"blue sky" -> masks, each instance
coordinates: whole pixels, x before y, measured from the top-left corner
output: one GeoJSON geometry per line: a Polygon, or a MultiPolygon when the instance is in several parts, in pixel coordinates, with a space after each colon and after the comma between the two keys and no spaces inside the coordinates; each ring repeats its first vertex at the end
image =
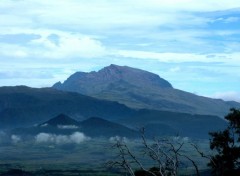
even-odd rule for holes
{"type": "Polygon", "coordinates": [[[121,0],[117,1],[109,0],[60,0],[56,1],[42,0],[0,0],[0,86],[26,85],[34,87],[43,87],[50,86],[58,81],[63,81],[71,74],[77,71],[89,71],[98,70],[110,64],[126,65],[139,68],[153,72],[172,83],[175,88],[202,95],[217,98],[240,101],[240,0],[234,0],[121,0]]]}

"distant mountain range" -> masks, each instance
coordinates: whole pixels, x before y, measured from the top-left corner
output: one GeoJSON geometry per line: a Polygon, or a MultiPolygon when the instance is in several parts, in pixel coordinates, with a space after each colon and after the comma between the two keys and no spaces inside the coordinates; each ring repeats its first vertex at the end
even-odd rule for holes
{"type": "Polygon", "coordinates": [[[60,90],[67,91],[76,92],[96,98],[119,102],[128,106],[128,107],[140,109],[141,108],[159,110],[178,112],[182,112],[194,114],[216,115],[222,117],[228,112],[231,107],[240,107],[240,103],[234,102],[228,102],[218,99],[214,99],[200,96],[173,88],[169,82],[159,77],[158,75],[142,70],[125,66],[111,65],[104,68],[97,72],[94,71],[89,73],[81,72],[77,72],[72,75],[65,81],[63,83],[59,82],[53,85],[53,88],[60,90]]]}
{"type": "Polygon", "coordinates": [[[162,135],[185,136],[193,138],[209,138],[209,132],[213,131],[217,131],[226,128],[226,121],[216,116],[208,115],[194,115],[186,113],[173,112],[165,111],[150,110],[146,109],[142,109],[137,111],[135,115],[130,118],[126,117],[120,118],[115,121],[119,123],[131,128],[135,129],[141,127],[145,127],[147,135],[151,136],[162,135]]]}
{"type": "Polygon", "coordinates": [[[113,136],[117,134],[130,137],[136,135],[136,130],[144,126],[149,136],[160,135],[179,135],[197,138],[208,138],[208,132],[222,129],[227,125],[222,117],[228,113],[230,107],[240,107],[240,104],[236,102],[228,102],[199,96],[179,90],[173,88],[171,84],[157,75],[149,72],[124,66],[111,65],[97,72],[92,72],[88,73],[78,72],[69,77],[64,83],[57,83],[51,88],[32,88],[24,86],[6,87],[0,87],[0,130],[6,130],[15,129],[15,132],[27,131],[30,133],[38,133],[44,130],[50,133],[60,133],[64,132],[69,134],[80,129],[90,136],[102,136],[106,137],[113,136]]]}
{"type": "Polygon", "coordinates": [[[61,114],[45,122],[33,126],[27,127],[17,128],[10,130],[10,134],[19,135],[24,138],[29,138],[30,135],[32,138],[41,133],[45,133],[53,135],[70,135],[76,132],[80,132],[87,136],[92,138],[99,137],[108,138],[115,137],[140,138],[140,133],[139,131],[140,127],[144,127],[146,132],[146,136],[152,138],[158,136],[178,136],[176,135],[187,137],[201,139],[208,138],[208,131],[218,130],[223,128],[227,125],[224,121],[217,117],[203,116],[193,116],[186,114],[177,114],[166,112],[150,112],[147,110],[143,110],[138,113],[141,114],[145,114],[140,119],[137,115],[131,119],[127,118],[119,119],[118,123],[97,117],[92,117],[82,121],[77,121],[68,116],[64,114],[61,114]],[[156,116],[162,114],[161,118],[156,116]]]}
{"type": "Polygon", "coordinates": [[[0,87],[0,128],[8,128],[25,126],[29,126],[48,120],[53,117],[59,114],[63,113],[68,115],[78,120],[82,120],[94,116],[103,117],[107,119],[113,119],[121,117],[131,116],[136,111],[116,102],[101,100],[87,96],[76,93],[68,92],[61,91],[50,88],[31,88],[24,86],[17,86],[15,87],[0,87]]]}
{"type": "Polygon", "coordinates": [[[18,128],[11,130],[11,133],[23,136],[34,136],[41,133],[45,133],[59,135],[69,135],[74,133],[75,132],[80,132],[85,134],[86,136],[91,137],[103,137],[107,138],[119,136],[131,138],[135,138],[139,136],[137,131],[116,123],[100,118],[96,117],[92,117],[82,121],[77,121],[68,116],[64,114],[61,114],[45,122],[38,125],[32,126],[30,127],[18,128]]]}
{"type": "MultiPolygon", "coordinates": [[[[145,126],[148,131],[154,131],[158,134],[168,134],[175,135],[176,133],[193,137],[208,137],[208,132],[224,128],[226,124],[224,120],[216,116],[206,115],[193,115],[186,113],[153,110],[149,109],[132,109],[124,105],[114,102],[98,99],[72,92],[66,92],[50,88],[31,88],[23,86],[19,86],[15,87],[0,87],[0,129],[8,129],[21,127],[26,128],[30,128],[39,124],[43,126],[48,123],[52,126],[60,125],[64,126],[71,122],[72,123],[77,126],[78,122],[75,121],[82,121],[85,129],[94,132],[101,134],[105,127],[109,126],[117,131],[121,128],[119,125],[123,125],[128,128],[135,130],[145,126]],[[73,118],[73,122],[69,121],[69,118],[60,118],[61,123],[60,124],[58,118],[50,119],[62,113],[73,118]],[[105,120],[118,125],[110,125],[105,120]],[[100,117],[100,119],[92,118],[93,117],[100,117]],[[98,124],[102,124],[103,126],[98,126],[98,124]]],[[[72,132],[70,129],[68,133],[72,132]]],[[[52,129],[56,132],[55,128],[52,129]]]]}

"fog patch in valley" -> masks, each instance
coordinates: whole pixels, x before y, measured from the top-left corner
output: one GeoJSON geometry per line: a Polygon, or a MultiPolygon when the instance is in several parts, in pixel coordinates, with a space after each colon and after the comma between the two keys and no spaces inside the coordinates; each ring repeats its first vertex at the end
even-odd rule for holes
{"type": "Polygon", "coordinates": [[[44,124],[42,124],[41,127],[47,127],[49,125],[46,123],[44,124]]]}
{"type": "Polygon", "coordinates": [[[78,126],[74,125],[58,125],[57,127],[60,129],[75,129],[80,128],[78,126]]]}
{"type": "Polygon", "coordinates": [[[84,134],[85,133],[77,132],[72,133],[74,134],[68,135],[59,135],[47,133],[39,133],[39,134],[35,136],[35,142],[38,143],[47,143],[64,144],[71,144],[69,143],[79,144],[87,140],[89,140],[91,139],[84,134]]]}
{"type": "Polygon", "coordinates": [[[190,138],[185,136],[185,137],[184,137],[177,136],[172,138],[173,140],[174,141],[188,142],[191,140],[190,138]]]}
{"type": "Polygon", "coordinates": [[[16,144],[17,143],[21,142],[22,140],[20,136],[13,134],[12,136],[11,134],[11,139],[12,143],[16,144]]]}
{"type": "Polygon", "coordinates": [[[112,136],[114,137],[110,137],[109,140],[111,142],[115,142],[119,141],[124,142],[128,142],[128,139],[126,137],[116,136],[112,136]]]}

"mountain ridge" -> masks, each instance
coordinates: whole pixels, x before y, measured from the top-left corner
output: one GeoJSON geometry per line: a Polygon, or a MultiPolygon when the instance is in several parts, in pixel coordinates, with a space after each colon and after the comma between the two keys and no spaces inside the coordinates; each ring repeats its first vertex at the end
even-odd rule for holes
{"type": "Polygon", "coordinates": [[[50,119],[45,122],[29,127],[16,128],[11,130],[10,131],[11,134],[17,134],[23,136],[21,137],[32,136],[33,138],[37,135],[41,133],[56,135],[70,135],[76,132],[80,132],[89,137],[102,137],[107,138],[119,136],[122,137],[134,138],[138,137],[138,132],[123,125],[98,117],[91,117],[85,120],[81,121],[77,121],[70,117],[64,114],[60,114],[50,119]]]}
{"type": "MultiPolygon", "coordinates": [[[[132,129],[136,129],[145,126],[151,131],[156,132],[159,134],[165,134],[167,131],[172,134],[176,131],[182,134],[187,134],[188,130],[191,129],[191,136],[196,137],[208,137],[208,132],[224,128],[226,123],[224,120],[217,116],[201,115],[196,116],[191,114],[175,112],[146,109],[132,109],[124,105],[118,103],[105,100],[101,100],[76,93],[70,92],[66,92],[50,88],[32,88],[20,86],[21,87],[0,87],[0,130],[9,130],[15,128],[27,128],[37,124],[41,124],[38,129],[34,128],[30,128],[29,132],[41,133],[43,129],[48,133],[53,133],[58,132],[60,135],[64,128],[66,134],[70,134],[75,130],[81,130],[80,126],[77,122],[70,120],[63,120],[67,118],[60,118],[61,123],[54,122],[47,126],[48,120],[62,113],[78,121],[82,121],[91,117],[100,117],[102,120],[102,125],[107,124],[107,121],[111,121],[111,123],[116,123],[132,129]]],[[[95,124],[95,128],[91,128],[91,130],[97,130],[95,134],[98,132],[97,125],[93,118],[90,124],[91,125],[95,124]]],[[[111,131],[118,130],[114,126],[111,131]]],[[[19,129],[15,134],[20,133],[19,129]]]]}
{"type": "Polygon", "coordinates": [[[120,119],[113,120],[109,120],[99,117],[91,117],[81,121],[77,121],[67,115],[63,114],[57,116],[49,119],[42,123],[28,127],[24,127],[16,128],[9,130],[11,135],[19,135],[24,138],[28,138],[29,137],[33,138],[37,135],[41,133],[45,133],[55,135],[70,135],[76,132],[80,132],[89,137],[97,137],[109,138],[118,136],[119,137],[136,138],[140,138],[139,129],[144,128],[146,132],[146,136],[152,139],[153,137],[162,136],[174,136],[178,135],[182,137],[188,137],[196,139],[207,139],[210,137],[208,135],[209,131],[213,131],[220,130],[225,128],[227,124],[224,120],[219,118],[220,117],[212,116],[194,115],[166,112],[162,112],[147,110],[139,110],[135,115],[131,117],[127,117],[120,119]]]}
{"type": "Polygon", "coordinates": [[[57,117],[52,118],[49,120],[39,125],[42,126],[49,125],[54,126],[56,127],[60,125],[63,126],[71,125],[74,126],[79,126],[79,122],[62,113],[56,116],[57,117]]]}
{"type": "Polygon", "coordinates": [[[128,116],[135,112],[135,111],[123,105],[116,102],[101,100],[91,97],[77,93],[71,92],[67,92],[50,88],[32,88],[25,86],[16,86],[14,87],[0,87],[0,128],[5,128],[18,127],[36,124],[49,119],[61,113],[66,114],[78,120],[82,120],[92,116],[99,116],[112,119],[117,118],[120,116],[128,116]]]}
{"type": "Polygon", "coordinates": [[[230,108],[235,107],[240,107],[240,103],[226,102],[222,100],[199,96],[191,93],[176,89],[166,80],[155,74],[147,71],[126,66],[120,66],[111,64],[110,66],[105,67],[97,72],[93,71],[88,73],[84,72],[77,72],[72,75],[62,83],[59,82],[53,85],[53,88],[60,90],[67,91],[76,92],[97,98],[113,101],[116,101],[129,107],[139,109],[149,109],[188,113],[195,114],[216,115],[222,117],[226,115],[230,108]]]}
{"type": "Polygon", "coordinates": [[[147,86],[147,85],[154,86],[159,86],[163,88],[172,88],[172,85],[167,81],[161,78],[157,75],[149,72],[147,71],[143,71],[139,69],[132,69],[131,67],[125,66],[120,66],[112,64],[110,66],[106,67],[105,67],[97,72],[93,71],[88,73],[84,72],[77,72],[73,74],[62,84],[60,81],[53,85],[53,88],[60,89],[62,85],[64,89],[71,91],[87,94],[93,91],[97,91],[97,93],[101,93],[102,90],[106,89],[108,85],[117,82],[125,80],[124,81],[124,82],[129,84],[130,83],[136,87],[147,86]],[[141,81],[142,78],[144,78],[144,82],[141,81]],[[70,84],[72,86],[67,86],[70,84]]]}

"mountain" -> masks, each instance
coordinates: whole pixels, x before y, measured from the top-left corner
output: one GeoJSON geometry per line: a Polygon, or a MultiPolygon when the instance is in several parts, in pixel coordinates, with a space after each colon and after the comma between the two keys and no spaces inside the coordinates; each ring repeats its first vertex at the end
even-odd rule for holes
{"type": "Polygon", "coordinates": [[[81,122],[80,123],[80,128],[82,132],[88,136],[95,137],[113,137],[117,136],[128,137],[138,137],[138,133],[137,131],[124,126],[120,124],[116,123],[100,118],[96,117],[91,117],[93,118],[90,118],[81,122]]]}
{"type": "Polygon", "coordinates": [[[40,133],[46,133],[58,135],[70,135],[74,133],[75,132],[80,132],[85,134],[86,136],[91,137],[105,137],[107,138],[119,136],[123,137],[134,138],[138,136],[138,132],[134,130],[124,126],[104,119],[97,117],[92,117],[87,119],[80,122],[79,122],[64,114],[61,114],[41,124],[25,128],[18,128],[11,130],[11,134],[17,134],[23,136],[35,136],[40,133]]]}
{"type": "Polygon", "coordinates": [[[80,126],[79,122],[64,114],[59,114],[57,116],[37,125],[32,126],[28,127],[15,128],[11,130],[10,131],[11,134],[15,134],[23,136],[34,136],[40,133],[45,133],[61,135],[69,135],[77,131],[80,131],[80,126]]]}
{"type": "Polygon", "coordinates": [[[174,112],[164,111],[160,111],[145,109],[141,109],[134,114],[131,118],[125,117],[116,120],[116,122],[124,125],[130,128],[138,128],[145,127],[147,134],[151,136],[162,135],[176,135],[189,137],[194,138],[198,138],[208,139],[209,135],[208,133],[212,131],[216,131],[225,129],[227,125],[226,121],[216,116],[208,115],[197,115],[185,113],[174,112]]]}
{"type": "Polygon", "coordinates": [[[52,126],[56,127],[61,126],[79,126],[79,122],[75,120],[64,114],[59,114],[59,115],[39,125],[42,126],[52,126]]]}
{"type": "Polygon", "coordinates": [[[76,92],[97,98],[115,101],[127,105],[128,107],[140,109],[141,108],[159,110],[178,112],[182,112],[194,114],[216,115],[222,117],[227,114],[227,113],[231,107],[240,107],[240,103],[228,102],[218,99],[213,99],[201,96],[200,96],[173,88],[170,83],[157,75],[146,71],[126,66],[111,65],[96,72],[94,71],[89,73],[81,72],[77,72],[72,75],[65,81],[63,83],[59,82],[53,85],[53,88],[60,90],[76,92]]]}
{"type": "Polygon", "coordinates": [[[111,89],[118,88],[119,90],[129,87],[127,86],[140,87],[145,87],[152,88],[150,87],[172,88],[171,84],[157,75],[149,72],[138,69],[134,69],[126,66],[122,67],[113,64],[97,72],[94,71],[89,73],[81,72],[77,72],[72,75],[62,84],[60,82],[56,83],[53,87],[59,89],[78,92],[84,94],[100,93],[105,90],[111,89]]]}
{"type": "Polygon", "coordinates": [[[139,110],[134,116],[116,119],[112,121],[97,117],[91,117],[85,120],[77,121],[66,115],[61,114],[49,120],[34,126],[27,127],[17,128],[10,130],[10,134],[19,135],[23,138],[27,139],[32,138],[41,133],[45,133],[57,135],[70,135],[75,132],[79,132],[83,133],[87,136],[92,138],[99,137],[109,138],[118,136],[123,137],[132,138],[136,138],[140,137],[138,130],[144,127],[146,133],[146,137],[153,138],[159,136],[177,136],[188,137],[196,139],[208,139],[209,137],[208,133],[211,131],[217,131],[226,128],[226,122],[218,117],[214,116],[202,115],[192,115],[184,113],[168,112],[162,112],[150,110],[139,110]]]}
{"type": "Polygon", "coordinates": [[[105,100],[101,100],[87,96],[72,92],[66,92],[50,88],[31,88],[23,86],[17,86],[15,87],[0,87],[0,129],[18,128],[16,134],[21,133],[21,129],[19,127],[27,128],[29,133],[38,133],[44,131],[49,133],[70,134],[74,131],[83,130],[90,135],[95,135],[90,132],[93,132],[99,136],[116,134],[120,130],[122,135],[129,134],[129,136],[135,135],[133,131],[141,127],[145,127],[149,131],[153,132],[157,135],[174,134],[178,133],[182,135],[192,136],[195,137],[200,136],[208,137],[208,132],[224,128],[226,124],[224,120],[217,116],[205,115],[197,115],[186,113],[175,112],[146,109],[132,109],[124,105],[118,103],[105,100]],[[124,126],[133,130],[128,130],[122,126],[124,126]],[[101,117],[101,119],[97,118],[89,118],[92,117],[101,117]]]}
{"type": "Polygon", "coordinates": [[[50,88],[32,88],[24,86],[17,86],[15,87],[0,87],[0,128],[9,128],[25,126],[31,126],[47,120],[59,114],[63,113],[72,117],[78,120],[82,120],[90,117],[95,116],[103,117],[107,119],[112,119],[122,117],[129,116],[136,111],[116,102],[101,100],[76,93],[70,92],[66,92],[57,90],[50,88]]]}

